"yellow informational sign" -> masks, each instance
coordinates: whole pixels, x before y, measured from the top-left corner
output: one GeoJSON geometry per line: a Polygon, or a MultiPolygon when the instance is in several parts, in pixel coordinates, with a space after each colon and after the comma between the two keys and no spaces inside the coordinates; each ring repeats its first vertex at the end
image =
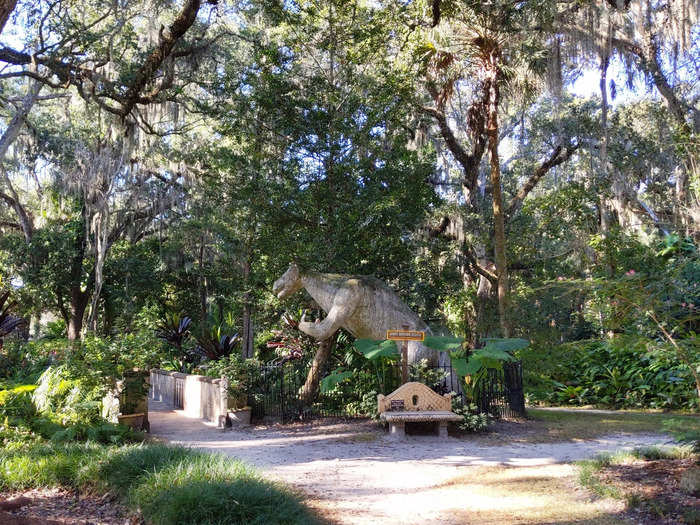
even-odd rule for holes
{"type": "Polygon", "coordinates": [[[398,330],[387,330],[386,335],[386,340],[411,341],[424,341],[425,337],[425,331],[398,330]]]}

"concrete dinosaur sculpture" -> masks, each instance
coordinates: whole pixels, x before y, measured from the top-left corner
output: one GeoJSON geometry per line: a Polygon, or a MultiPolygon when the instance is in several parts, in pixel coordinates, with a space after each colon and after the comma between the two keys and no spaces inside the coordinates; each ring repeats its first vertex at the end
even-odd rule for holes
{"type": "MultiPolygon", "coordinates": [[[[318,340],[325,340],[342,327],[358,338],[381,340],[385,338],[387,329],[401,329],[405,324],[412,330],[430,331],[427,326],[384,282],[370,276],[356,276],[309,272],[302,272],[293,262],[289,268],[273,285],[273,292],[281,299],[289,296],[304,288],[328,316],[322,321],[314,322],[306,321],[303,315],[298,329],[318,340]]],[[[411,364],[425,358],[432,364],[437,364],[438,353],[417,342],[408,342],[408,359],[411,364]]]]}

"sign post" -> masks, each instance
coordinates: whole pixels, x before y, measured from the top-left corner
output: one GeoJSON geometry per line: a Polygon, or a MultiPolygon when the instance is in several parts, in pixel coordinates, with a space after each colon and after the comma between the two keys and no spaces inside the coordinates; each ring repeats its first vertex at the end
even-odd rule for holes
{"type": "Polygon", "coordinates": [[[401,349],[402,367],[402,384],[408,383],[408,359],[407,355],[408,347],[408,341],[424,341],[425,337],[425,331],[411,331],[409,325],[403,325],[401,330],[387,330],[386,339],[389,340],[402,341],[401,349]]]}

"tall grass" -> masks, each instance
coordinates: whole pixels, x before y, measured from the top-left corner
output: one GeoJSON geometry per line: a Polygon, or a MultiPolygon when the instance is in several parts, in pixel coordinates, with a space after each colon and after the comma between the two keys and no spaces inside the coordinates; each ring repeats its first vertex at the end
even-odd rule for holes
{"type": "Polygon", "coordinates": [[[60,445],[52,443],[30,445],[14,451],[0,451],[0,490],[20,489],[45,486],[67,486],[83,491],[114,492],[131,508],[140,510],[147,522],[157,525],[192,524],[311,524],[319,522],[301,502],[299,497],[281,485],[262,478],[257,472],[241,462],[222,455],[203,453],[184,448],[155,444],[144,444],[113,447],[89,443],[60,445]]]}

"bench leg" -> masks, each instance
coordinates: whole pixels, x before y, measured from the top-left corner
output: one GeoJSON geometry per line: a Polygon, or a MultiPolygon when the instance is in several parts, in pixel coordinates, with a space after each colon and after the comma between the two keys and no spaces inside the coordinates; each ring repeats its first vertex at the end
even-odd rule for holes
{"type": "Polygon", "coordinates": [[[398,422],[396,423],[390,423],[390,437],[398,440],[405,438],[405,422],[398,422]]]}
{"type": "Polygon", "coordinates": [[[438,433],[439,437],[443,438],[447,438],[448,437],[447,426],[447,422],[439,422],[439,431],[438,433]]]}

